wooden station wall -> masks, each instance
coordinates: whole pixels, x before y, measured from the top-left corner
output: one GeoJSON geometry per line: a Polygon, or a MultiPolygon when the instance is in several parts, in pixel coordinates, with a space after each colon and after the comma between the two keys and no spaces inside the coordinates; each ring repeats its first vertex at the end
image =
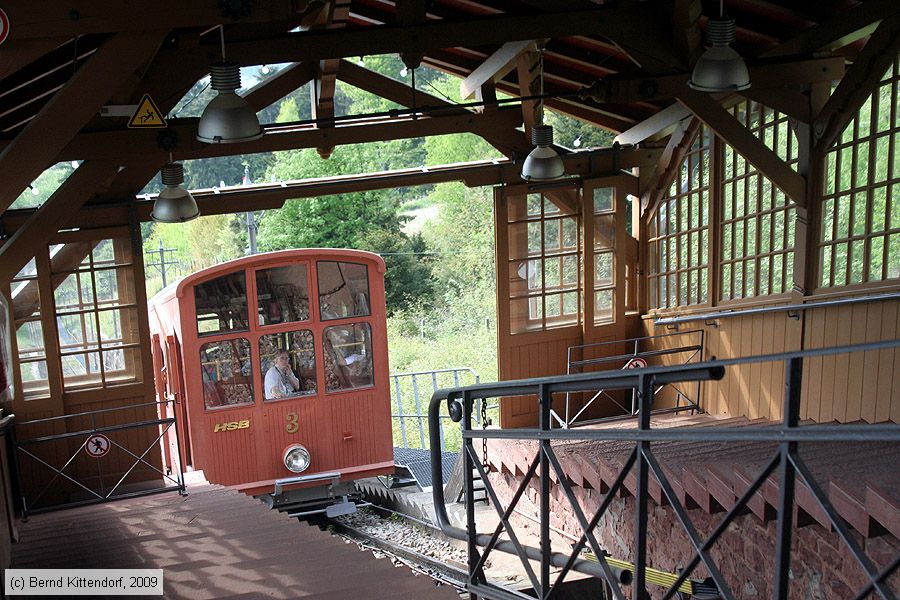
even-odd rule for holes
{"type": "MultiPolygon", "coordinates": [[[[61,233],[14,278],[10,288],[4,291],[12,311],[14,395],[11,408],[16,416],[18,441],[154,420],[159,417],[155,405],[135,406],[155,402],[140,240],[128,226],[61,233]],[[28,424],[32,421],[66,416],[60,419],[28,424]]],[[[19,453],[20,475],[26,500],[38,507],[90,498],[82,488],[51,470],[65,466],[65,475],[100,493],[108,492],[127,472],[124,491],[161,479],[160,473],[140,462],[129,474],[137,455],[161,469],[161,452],[151,449],[160,433],[158,425],[106,432],[113,445],[105,457],[93,458],[82,449],[88,434],[26,444],[23,449],[35,456],[19,453]]]]}
{"type": "MultiPolygon", "coordinates": [[[[638,245],[641,276],[624,275],[618,268],[627,248],[615,245],[615,301],[610,324],[595,321],[597,254],[588,242],[582,245],[583,262],[577,283],[581,312],[564,324],[535,320],[537,302],[556,281],[525,279],[523,258],[546,259],[549,247],[527,241],[510,212],[510,204],[535,195],[526,189],[510,188],[497,192],[498,324],[500,378],[504,380],[566,373],[568,348],[593,342],[692,331],[703,332],[703,357],[724,359],[900,338],[900,123],[900,60],[898,56],[885,71],[868,76],[864,82],[852,73],[847,82],[813,84],[809,98],[811,114],[830,114],[834,133],[819,140],[801,120],[749,99],[727,103],[724,111],[686,102],[694,114],[679,125],[667,151],[672,160],[649,185],[641,177],[642,213],[631,235],[625,233],[625,210],[616,210],[615,234],[638,245]],[[817,303],[857,297],[859,303],[740,315],[743,309],[817,303]],[[679,323],[677,327],[655,326],[656,318],[707,314],[728,311],[728,316],[679,323]],[[516,296],[531,296],[531,320],[522,327],[522,300],[516,296]],[[630,294],[638,287],[636,307],[619,302],[619,294],[630,294]]],[[[900,351],[888,350],[808,359],[804,365],[801,417],[818,422],[899,422],[900,407],[900,351]]],[[[753,418],[782,419],[784,363],[756,363],[729,368],[724,380],[702,385],[700,403],[708,412],[753,418]]],[[[502,426],[527,426],[537,422],[534,399],[508,401],[501,411],[502,426]]],[[[588,184],[573,193],[579,205],[583,239],[591,239],[588,184]]],[[[683,343],[674,336],[649,341],[644,349],[662,349],[683,343]]],[[[654,358],[652,365],[682,360],[675,355],[654,358]]],[[[614,354],[628,349],[610,345],[597,352],[614,354]]],[[[664,396],[656,406],[668,406],[673,398],[664,396]]],[[[547,220],[531,210],[526,219],[547,220]]]]}

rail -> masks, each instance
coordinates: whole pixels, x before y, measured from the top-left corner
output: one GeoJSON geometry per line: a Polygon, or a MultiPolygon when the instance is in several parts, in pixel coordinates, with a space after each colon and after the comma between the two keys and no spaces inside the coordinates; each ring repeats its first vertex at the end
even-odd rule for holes
{"type": "MultiPolygon", "coordinates": [[[[480,383],[480,376],[474,369],[467,367],[458,367],[445,369],[391,374],[392,388],[392,405],[396,411],[392,416],[392,420],[396,447],[428,449],[429,437],[426,432],[428,415],[423,408],[423,394],[427,391],[428,397],[441,388],[480,383]],[[408,421],[413,421],[411,426],[408,421]]],[[[479,405],[476,415],[476,422],[480,427],[485,416],[488,420],[497,412],[498,404],[486,406],[484,412],[479,405]]],[[[448,451],[445,424],[449,417],[445,416],[439,421],[440,445],[442,451],[448,451]]],[[[452,451],[458,450],[458,440],[454,439],[454,447],[452,451]]]]}
{"type": "Polygon", "coordinates": [[[164,418],[163,414],[176,414],[173,397],[164,400],[26,421],[16,424],[13,441],[17,484],[21,497],[24,520],[30,514],[63,507],[68,507],[172,491],[185,492],[184,476],[180,458],[182,453],[175,416],[164,418]],[[148,460],[148,456],[171,431],[177,454],[177,473],[166,472],[148,460]],[[31,494],[23,483],[23,475],[26,458],[49,470],[53,475],[36,493],[31,494]],[[112,413],[154,407],[158,417],[114,425],[98,425],[98,417],[104,417],[112,413]],[[40,502],[60,478],[74,485],[75,496],[82,495],[81,499],[64,501],[41,506],[40,502]],[[76,419],[89,419],[89,426],[75,425],[75,430],[20,439],[19,432],[30,426],[50,426],[56,429],[71,427],[70,423],[76,419]],[[159,474],[158,486],[146,481],[134,482],[135,490],[121,492],[127,479],[141,464],[159,474]],[[104,457],[113,451],[134,460],[124,471],[108,472],[104,470],[104,457]],[[116,439],[115,433],[142,429],[150,432],[139,444],[141,448],[133,450],[126,441],[116,439]],[[80,473],[66,471],[76,463],[83,451],[95,462],[96,469],[81,468],[80,473]],[[109,488],[105,480],[110,477],[116,480],[109,488]],[[37,446],[50,447],[46,452],[36,449],[37,446]],[[89,485],[88,480],[97,481],[95,486],[89,485]]]}
{"type": "MultiPolygon", "coordinates": [[[[680,588],[702,561],[723,600],[735,598],[709,550],[770,476],[776,473],[779,483],[772,598],[787,599],[795,500],[795,478],[807,487],[869,581],[855,596],[862,599],[873,591],[884,600],[895,598],[886,581],[900,567],[900,554],[880,571],[870,562],[797,451],[801,443],[831,441],[883,441],[900,443],[900,428],[896,425],[799,425],[803,359],[853,352],[885,350],[900,348],[900,340],[880,342],[691,364],[512,381],[442,390],[434,394],[429,405],[429,422],[436,425],[442,405],[453,420],[462,423],[467,528],[454,527],[449,521],[442,486],[434,486],[432,493],[437,521],[445,535],[468,543],[468,592],[492,600],[510,600],[523,596],[487,581],[484,564],[494,549],[518,556],[538,598],[552,598],[569,571],[574,570],[604,580],[617,600],[625,599],[622,586],[632,585],[632,598],[647,597],[648,551],[649,478],[652,473],[694,548],[694,555],[664,593],[665,600],[675,597],[680,588]],[[720,380],[728,368],[748,363],[784,361],[786,374],[782,424],[778,426],[652,429],[650,419],[655,387],[666,383],[720,380]],[[652,450],[654,441],[742,441],[773,442],[777,447],[765,467],[704,541],[698,533],[652,450]],[[593,516],[587,515],[576,498],[551,442],[557,440],[628,440],[635,445],[593,516]],[[550,429],[550,410],[553,394],[588,391],[597,388],[638,390],[639,410],[636,429],[550,429]],[[568,554],[546,551],[521,544],[509,519],[535,475],[539,478],[537,500],[540,511],[540,547],[550,550],[550,485],[552,476],[564,495],[583,533],[568,554]],[[539,448],[520,484],[504,508],[492,486],[473,444],[476,439],[523,439],[539,441],[539,448]],[[621,568],[599,544],[594,530],[633,470],[636,481],[633,568],[621,568]],[[471,427],[474,401],[511,396],[536,396],[539,412],[539,428],[511,430],[479,430],[471,427]],[[476,532],[472,469],[480,474],[500,522],[491,535],[476,532]],[[578,558],[583,549],[589,549],[598,562],[578,558]],[[550,576],[551,564],[562,569],[552,582],[550,576]],[[536,574],[528,559],[539,562],[540,574],[536,574]]],[[[441,476],[441,454],[435,450],[437,432],[432,428],[432,467],[435,479],[441,476]]]]}
{"type": "Polygon", "coordinates": [[[676,325],[682,323],[701,321],[710,321],[733,317],[780,312],[797,312],[814,308],[840,306],[896,299],[900,299],[900,293],[889,293],[866,296],[817,301],[806,303],[760,307],[756,308],[724,310],[714,312],[670,317],[654,318],[654,325],[676,325]]]}
{"type": "MultiPolygon", "coordinates": [[[[668,356],[677,360],[681,358],[681,364],[701,362],[703,357],[704,338],[705,333],[702,329],[682,332],[678,332],[573,346],[567,349],[567,374],[580,373],[584,367],[604,365],[612,365],[622,369],[649,366],[648,361],[668,356]],[[609,346],[632,347],[631,352],[594,358],[584,358],[586,353],[599,350],[609,346]],[[668,338],[678,338],[682,345],[669,348],[654,348],[642,350],[642,346],[658,343],[668,338]],[[574,354],[578,354],[583,358],[573,359],[574,354]]],[[[551,419],[563,428],[593,423],[622,416],[578,420],[601,397],[621,409],[623,414],[633,416],[637,413],[637,400],[636,391],[632,391],[630,408],[626,408],[618,400],[604,389],[598,390],[572,414],[572,394],[566,394],[564,415],[560,415],[555,409],[551,408],[551,419]]],[[[697,381],[693,398],[677,385],[671,384],[675,395],[675,407],[667,409],[657,410],[656,413],[667,412],[700,411],[702,387],[697,381]]],[[[655,393],[659,393],[666,386],[660,386],[655,393]]]]}

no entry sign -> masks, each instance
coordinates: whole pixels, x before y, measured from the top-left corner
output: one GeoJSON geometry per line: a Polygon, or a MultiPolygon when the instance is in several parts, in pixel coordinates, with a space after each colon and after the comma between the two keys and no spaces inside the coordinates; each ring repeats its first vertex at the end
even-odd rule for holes
{"type": "Polygon", "coordinates": [[[10,22],[7,13],[0,8],[0,44],[6,41],[9,35],[10,31],[10,22]]]}
{"type": "Polygon", "coordinates": [[[90,456],[97,458],[101,458],[107,454],[111,445],[110,440],[105,436],[101,434],[93,434],[88,440],[85,446],[85,452],[90,456]]]}

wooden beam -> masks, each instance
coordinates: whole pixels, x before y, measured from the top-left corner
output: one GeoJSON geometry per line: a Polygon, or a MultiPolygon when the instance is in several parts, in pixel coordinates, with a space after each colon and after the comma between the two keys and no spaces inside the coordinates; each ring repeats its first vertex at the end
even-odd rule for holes
{"type": "MultiPolygon", "coordinates": [[[[844,58],[837,57],[793,59],[780,62],[774,62],[748,67],[753,93],[760,94],[783,90],[788,87],[794,88],[806,84],[838,80],[844,75],[844,58]]],[[[582,91],[583,95],[601,103],[616,103],[625,104],[637,102],[656,101],[672,98],[685,86],[690,77],[690,73],[682,73],[674,75],[653,77],[620,77],[614,76],[600,79],[582,91]]]]}
{"type": "MultiPolygon", "coordinates": [[[[80,35],[125,32],[140,32],[149,29],[170,29],[184,27],[206,27],[237,22],[265,22],[289,18],[295,13],[292,0],[253,0],[249,14],[232,16],[224,13],[218,3],[205,0],[155,0],[151,2],[124,2],[120,0],[80,0],[74,5],[62,2],[35,2],[31,0],[13,0],[4,3],[4,9],[11,20],[10,40],[57,37],[68,38],[80,35]]],[[[305,0],[301,0],[298,4],[306,4],[305,0]]]]}
{"type": "Polygon", "coordinates": [[[797,206],[804,207],[806,203],[806,180],[794,170],[747,129],[717,101],[708,94],[685,87],[677,99],[721,138],[739,152],[763,175],[769,179],[790,197],[797,206]]]}
{"type": "Polygon", "coordinates": [[[250,89],[242,96],[257,112],[273,104],[282,98],[311,81],[315,75],[311,65],[307,63],[293,63],[280,70],[274,75],[262,81],[250,89]]]}
{"type": "MultiPolygon", "coordinates": [[[[530,49],[519,54],[516,62],[518,85],[517,96],[533,96],[542,93],[540,53],[533,45],[530,49]]],[[[540,102],[532,100],[523,100],[521,104],[526,139],[531,140],[533,127],[538,124],[542,117],[540,113],[540,102]]]]}
{"type": "MultiPolygon", "coordinates": [[[[271,36],[263,40],[241,40],[228,43],[228,57],[244,66],[290,61],[315,60],[405,52],[427,52],[433,49],[460,47],[474,47],[511,41],[582,35],[623,36],[623,30],[634,33],[637,37],[630,43],[655,44],[637,23],[625,21],[626,17],[618,7],[552,12],[525,15],[489,15],[456,20],[444,19],[408,26],[387,25],[335,30],[318,30],[271,36]]],[[[204,46],[194,49],[184,48],[165,50],[185,58],[186,54],[214,57],[218,55],[218,41],[214,46],[204,46]]],[[[664,64],[681,62],[671,54],[662,58],[664,64]]],[[[675,70],[673,66],[667,66],[662,72],[675,70]]],[[[681,65],[679,71],[687,67],[681,65]]]]}
{"type": "Polygon", "coordinates": [[[622,145],[631,145],[640,143],[675,125],[692,114],[683,104],[675,103],[651,116],[647,119],[620,133],[616,136],[615,141],[622,145]]]}
{"type": "Polygon", "coordinates": [[[694,138],[700,127],[700,121],[694,117],[686,126],[679,123],[670,137],[666,147],[660,157],[659,162],[655,165],[651,177],[652,185],[641,194],[641,215],[652,215],[678,173],[681,163],[691,147],[694,138]]]}
{"type": "Polygon", "coordinates": [[[534,44],[530,39],[506,43],[492,54],[467,77],[460,83],[460,94],[463,99],[470,99],[482,85],[488,82],[495,82],[503,77],[507,73],[516,66],[518,56],[534,44]]]}
{"type": "Polygon", "coordinates": [[[841,11],[839,15],[824,23],[806,29],[793,38],[763,53],[760,58],[767,58],[791,55],[805,55],[820,51],[830,51],[847,45],[864,38],[872,33],[880,20],[888,18],[900,12],[900,4],[895,0],[867,0],[849,9],[841,11]]]}
{"type": "Polygon", "coordinates": [[[59,230],[81,208],[97,187],[110,177],[114,176],[118,169],[119,161],[85,161],[41,207],[32,213],[24,224],[0,248],[0,285],[8,286],[12,279],[30,259],[46,249],[47,240],[59,230]],[[41,235],[33,234],[41,231],[41,235]]]}
{"type": "Polygon", "coordinates": [[[739,93],[741,96],[778,111],[794,119],[808,124],[811,120],[810,101],[809,96],[799,92],[790,91],[785,89],[759,89],[752,87],[739,93]]]}
{"type": "MultiPolygon", "coordinates": [[[[250,153],[279,151],[303,148],[314,148],[330,145],[342,145],[467,132],[489,137],[495,132],[512,130],[521,125],[521,114],[517,108],[507,107],[490,114],[470,112],[430,116],[382,117],[338,122],[334,128],[321,129],[312,124],[283,124],[266,127],[263,138],[250,142],[230,144],[205,144],[195,139],[198,118],[173,120],[169,128],[180,139],[177,156],[180,161],[250,153]]],[[[59,154],[60,160],[70,160],[76,156],[86,159],[117,159],[124,162],[135,159],[151,162],[166,159],[167,153],[157,146],[157,133],[152,131],[119,130],[83,134],[59,154]]]]}
{"type": "MultiPolygon", "coordinates": [[[[406,107],[411,107],[414,99],[417,107],[442,107],[458,111],[464,109],[453,109],[453,104],[445,100],[418,90],[413,91],[404,83],[382,75],[361,67],[350,61],[342,61],[338,76],[340,80],[353,86],[367,91],[406,107]]],[[[486,132],[484,139],[506,156],[510,157],[516,154],[529,152],[531,148],[530,140],[520,132],[513,130],[502,132],[495,128],[494,132],[486,132]]]]}
{"type": "Polygon", "coordinates": [[[5,42],[0,53],[0,81],[23,67],[70,40],[63,38],[42,38],[5,42]]]}
{"type": "Polygon", "coordinates": [[[700,0],[675,0],[673,16],[673,45],[684,63],[692,66],[701,55],[703,38],[699,25],[699,20],[702,14],[702,4],[700,0]]]}
{"type": "Polygon", "coordinates": [[[4,173],[4,184],[0,189],[0,213],[6,210],[21,192],[46,168],[53,163],[56,156],[65,145],[91,118],[132,73],[153,56],[166,33],[154,30],[147,32],[119,34],[106,42],[71,78],[65,87],[55,94],[39,113],[0,154],[0,172],[4,173]]]}
{"type": "MultiPolygon", "coordinates": [[[[311,114],[313,119],[317,119],[319,128],[329,128],[334,126],[334,118],[335,114],[334,97],[336,89],[336,76],[340,63],[340,59],[331,58],[318,61],[318,67],[315,79],[310,89],[311,114]]],[[[337,29],[345,27],[349,14],[350,0],[333,0],[329,5],[329,11],[327,22],[324,26],[329,29],[337,29]]],[[[317,152],[323,160],[329,158],[334,149],[333,145],[317,147],[317,152]]]]}
{"type": "Polygon", "coordinates": [[[882,21],[828,100],[824,107],[815,118],[814,127],[817,148],[825,149],[831,146],[846,126],[856,115],[859,109],[871,93],[875,86],[889,66],[895,61],[900,50],[900,11],[893,16],[882,21]]]}

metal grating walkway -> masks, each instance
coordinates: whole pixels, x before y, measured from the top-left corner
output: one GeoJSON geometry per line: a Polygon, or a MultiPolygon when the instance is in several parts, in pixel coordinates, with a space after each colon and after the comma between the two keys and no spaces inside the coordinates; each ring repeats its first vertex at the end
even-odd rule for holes
{"type": "Polygon", "coordinates": [[[20,568],[164,568],[165,599],[245,599],[272,598],[337,599],[459,599],[453,587],[436,587],[430,578],[393,565],[389,559],[376,559],[372,554],[316,528],[290,518],[241,493],[211,485],[188,487],[189,495],[164,494],[37,515],[19,526],[20,541],[13,547],[12,566],[20,568]]]}

